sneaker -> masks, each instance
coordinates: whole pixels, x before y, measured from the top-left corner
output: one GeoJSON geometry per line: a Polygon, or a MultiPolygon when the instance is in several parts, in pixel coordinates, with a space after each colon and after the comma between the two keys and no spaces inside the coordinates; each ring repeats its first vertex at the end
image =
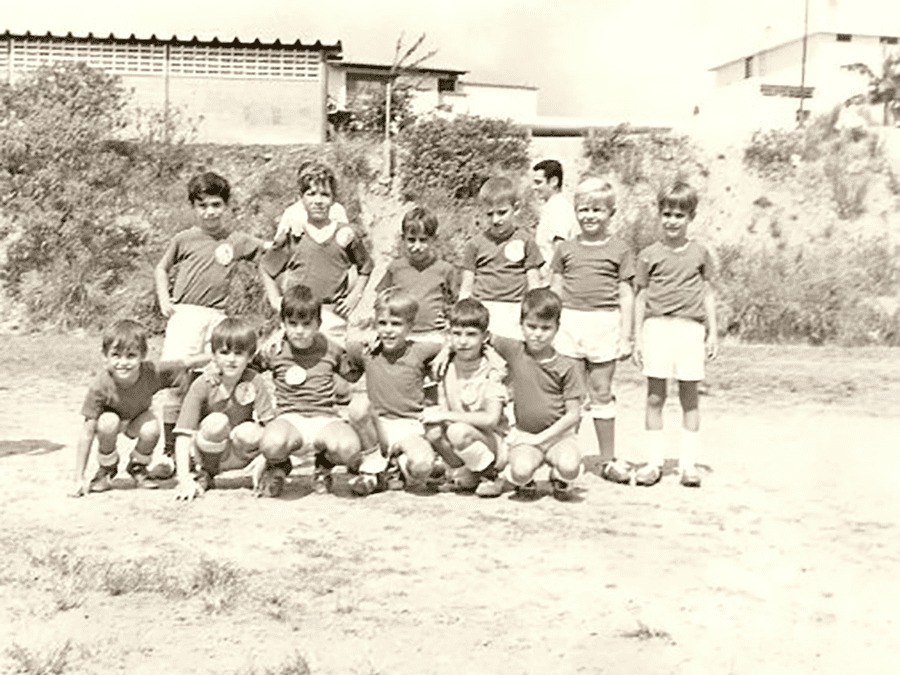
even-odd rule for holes
{"type": "Polygon", "coordinates": [[[392,458],[384,475],[385,484],[385,488],[390,491],[400,491],[405,489],[407,485],[406,479],[399,465],[400,457],[392,458]]]}
{"type": "Polygon", "coordinates": [[[349,481],[349,486],[352,492],[359,496],[366,496],[381,491],[385,488],[383,475],[365,473],[361,473],[349,481]]]}
{"type": "Polygon", "coordinates": [[[112,489],[111,479],[117,474],[117,466],[107,467],[100,466],[91,480],[89,486],[89,492],[95,493],[100,493],[108,491],[112,489]]]}
{"type": "Polygon", "coordinates": [[[330,471],[320,470],[317,469],[313,477],[313,490],[315,494],[323,495],[331,493],[333,486],[333,477],[330,471]]]}
{"type": "Polygon", "coordinates": [[[263,496],[273,498],[280,496],[284,487],[288,473],[287,466],[291,460],[287,460],[279,464],[267,466],[261,476],[257,490],[257,496],[263,496]]]}
{"type": "Polygon", "coordinates": [[[701,479],[699,474],[696,469],[692,469],[688,470],[682,471],[680,481],[681,485],[687,487],[697,488],[701,487],[701,479]]]}
{"type": "Polygon", "coordinates": [[[515,487],[515,497],[522,499],[534,499],[538,496],[537,483],[532,479],[524,485],[515,487]]]}
{"type": "Polygon", "coordinates": [[[134,481],[136,489],[157,489],[158,485],[150,476],[145,465],[133,463],[129,463],[126,468],[126,471],[134,481]]]}
{"type": "Polygon", "coordinates": [[[175,473],[175,469],[173,460],[167,456],[163,456],[160,461],[148,468],[147,475],[151,479],[159,481],[167,480],[173,477],[175,473]]]}
{"type": "Polygon", "coordinates": [[[600,475],[604,480],[619,484],[629,484],[631,481],[631,473],[623,463],[614,459],[603,463],[601,466],[600,475]]]}
{"type": "Polygon", "coordinates": [[[203,492],[213,489],[215,487],[214,478],[206,471],[201,469],[196,472],[194,479],[195,482],[203,492]]]}
{"type": "Polygon", "coordinates": [[[509,485],[502,477],[498,477],[492,480],[490,479],[483,479],[475,489],[475,493],[478,497],[487,498],[494,498],[500,496],[509,489],[509,485]]]}
{"type": "Polygon", "coordinates": [[[574,488],[571,482],[556,478],[551,478],[550,482],[554,498],[561,501],[566,501],[571,500],[574,495],[574,488]]]}
{"type": "Polygon", "coordinates": [[[635,485],[648,487],[656,484],[661,480],[662,474],[661,467],[649,464],[639,469],[635,474],[635,485]]]}

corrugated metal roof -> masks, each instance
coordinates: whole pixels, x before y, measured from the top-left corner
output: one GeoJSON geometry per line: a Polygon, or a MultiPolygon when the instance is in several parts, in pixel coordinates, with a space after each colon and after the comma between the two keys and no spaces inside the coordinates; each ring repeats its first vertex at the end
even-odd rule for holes
{"type": "Polygon", "coordinates": [[[292,42],[276,39],[270,42],[264,42],[257,38],[250,41],[234,36],[229,39],[212,34],[206,38],[195,35],[189,38],[178,36],[174,34],[167,36],[158,36],[154,34],[142,36],[132,33],[127,37],[118,36],[113,33],[106,35],[96,35],[92,32],[82,35],[75,35],[71,32],[64,34],[55,34],[49,31],[43,34],[27,31],[18,34],[7,30],[0,35],[0,39],[14,38],[58,41],[134,43],[174,44],[185,45],[222,45],[256,47],[278,47],[341,53],[342,45],[340,39],[332,44],[325,44],[318,40],[312,43],[298,39],[292,42]]]}
{"type": "MultiPolygon", "coordinates": [[[[350,70],[355,69],[362,71],[387,72],[391,69],[391,65],[387,64],[381,64],[345,61],[340,59],[330,59],[328,64],[341,68],[350,70]]],[[[424,73],[432,73],[454,75],[460,75],[465,74],[469,71],[443,68],[434,67],[434,68],[422,65],[408,70],[413,72],[424,73]]]]}

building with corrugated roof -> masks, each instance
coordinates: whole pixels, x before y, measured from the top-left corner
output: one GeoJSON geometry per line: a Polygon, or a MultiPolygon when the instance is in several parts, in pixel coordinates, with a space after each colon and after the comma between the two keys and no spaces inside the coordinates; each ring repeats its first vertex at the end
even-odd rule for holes
{"type": "Polygon", "coordinates": [[[81,62],[120,76],[126,88],[133,90],[133,104],[143,109],[165,110],[167,106],[178,109],[191,118],[201,118],[198,141],[214,143],[277,144],[322,142],[326,134],[327,58],[341,55],[342,43],[324,44],[319,41],[305,43],[298,40],[292,43],[233,40],[168,37],[130,37],[85,35],[13,34],[8,31],[0,35],[0,76],[12,83],[28,70],[57,62],[81,62]]]}

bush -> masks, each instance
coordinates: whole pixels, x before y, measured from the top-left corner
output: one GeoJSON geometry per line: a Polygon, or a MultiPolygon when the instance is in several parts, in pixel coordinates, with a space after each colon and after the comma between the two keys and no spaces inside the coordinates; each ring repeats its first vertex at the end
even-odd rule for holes
{"type": "MultiPolygon", "coordinates": [[[[383,136],[385,131],[386,104],[385,85],[379,82],[360,82],[348,103],[347,109],[350,114],[345,129],[350,132],[383,136]]],[[[392,126],[392,132],[397,132],[405,128],[415,120],[412,108],[413,85],[402,80],[396,80],[391,90],[391,110],[390,119],[392,126]]]]}
{"type": "Polygon", "coordinates": [[[402,196],[408,200],[417,200],[424,195],[437,192],[453,198],[462,199],[475,197],[485,179],[500,172],[520,172],[529,166],[528,146],[529,142],[527,130],[507,120],[499,120],[463,115],[450,119],[434,116],[419,119],[400,133],[398,143],[400,150],[399,185],[402,196]]]}
{"type": "Polygon", "coordinates": [[[696,160],[696,153],[686,137],[669,134],[646,134],[633,132],[626,123],[611,129],[590,131],[583,139],[583,154],[589,161],[589,172],[597,174],[613,174],[623,186],[631,187],[643,182],[658,187],[677,180],[691,181],[698,173],[705,176],[708,171],[696,160]]]}

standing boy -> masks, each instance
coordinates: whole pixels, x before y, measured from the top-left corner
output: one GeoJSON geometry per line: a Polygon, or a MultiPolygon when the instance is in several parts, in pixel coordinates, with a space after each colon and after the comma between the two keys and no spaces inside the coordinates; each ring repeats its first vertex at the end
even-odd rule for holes
{"type": "Polygon", "coordinates": [[[80,497],[92,492],[102,492],[111,489],[111,479],[117,474],[119,458],[115,447],[120,433],[136,441],[126,470],[138,487],[153,488],[158,486],[149,479],[147,467],[160,436],[159,422],[151,410],[152,396],[161,389],[173,386],[185,377],[187,368],[191,366],[202,365],[206,357],[200,356],[186,362],[182,361],[155,364],[147,360],[147,335],[143,327],[133,320],[121,320],[107,329],[102,337],[102,349],[105,368],[96,377],[89,387],[82,408],[84,420],[77,444],[73,496],[80,497]],[[98,440],[98,471],[90,481],[85,484],[85,472],[94,437],[98,440]]]}
{"type": "Polygon", "coordinates": [[[258,456],[263,427],[275,417],[274,404],[265,382],[259,373],[247,367],[256,350],[256,327],[241,319],[227,317],[214,328],[211,335],[212,365],[193,382],[185,397],[175,429],[176,439],[176,462],[178,481],[176,499],[190,500],[213,487],[216,475],[222,471],[245,468],[258,456]],[[189,471],[192,458],[196,467],[194,475],[189,471]]]}
{"type": "Polygon", "coordinates": [[[514,486],[519,497],[529,497],[535,494],[537,488],[532,476],[544,462],[552,468],[550,477],[554,495],[559,499],[568,499],[572,493],[572,482],[579,476],[581,469],[581,455],[577,438],[577,429],[580,419],[584,388],[580,367],[575,361],[556,352],[552,344],[559,327],[562,304],[559,297],[550,289],[540,288],[527,292],[521,306],[521,326],[524,341],[500,337],[492,337],[492,345],[507,362],[514,396],[515,427],[506,438],[510,456],[504,475],[514,486]]]}
{"type": "Polygon", "coordinates": [[[502,436],[508,424],[502,413],[508,393],[502,382],[503,373],[483,354],[489,321],[488,311],[479,301],[470,298],[459,301],[450,311],[450,344],[452,357],[438,386],[439,405],[424,409],[421,418],[427,429],[426,437],[452,470],[452,480],[457,488],[473,490],[481,497],[494,497],[501,495],[503,484],[497,472],[505,467],[505,448],[502,436]]]}
{"type": "MultiPolygon", "coordinates": [[[[274,247],[280,247],[285,245],[290,237],[299,237],[303,235],[308,224],[308,215],[306,206],[302,200],[302,187],[300,190],[301,198],[285,209],[277,227],[273,242],[274,247]]],[[[333,223],[349,225],[349,219],[343,206],[335,201],[329,208],[329,218],[333,223]]],[[[298,182],[314,162],[308,161],[301,164],[298,169],[298,182]]]]}
{"type": "MultiPolygon", "coordinates": [[[[226,217],[231,190],[227,180],[211,171],[192,177],[188,184],[188,198],[198,224],[175,234],[155,269],[156,291],[161,312],[168,319],[161,360],[185,360],[209,352],[209,337],[214,326],[224,318],[230,282],[240,260],[254,260],[264,251],[266,244],[262,240],[242,232],[232,231],[226,217]],[[169,277],[174,268],[174,281],[171,292],[169,277]]],[[[165,452],[167,457],[173,457],[175,440],[173,432],[184,392],[169,389],[164,406],[165,452]]],[[[154,473],[163,477],[171,471],[161,464],[154,473]]]]}
{"type": "Polygon", "coordinates": [[[600,450],[600,475],[607,480],[619,483],[630,483],[629,468],[615,458],[615,399],[610,390],[617,361],[631,355],[634,262],[632,252],[624,241],[610,232],[610,223],[615,210],[615,194],[611,184],[596,178],[581,181],[576,190],[575,205],[580,232],[576,237],[559,243],[551,266],[553,273],[551,288],[561,296],[563,308],[555,345],[560,353],[584,363],[590,403],[590,411],[600,450]]]}
{"type": "Polygon", "coordinates": [[[544,260],[533,238],[517,228],[515,221],[518,204],[518,197],[512,181],[504,177],[494,177],[487,180],[479,191],[478,200],[484,231],[468,241],[464,249],[462,278],[459,295],[460,299],[472,297],[484,304],[490,313],[492,333],[518,339],[521,335],[519,324],[519,310],[522,299],[527,290],[537,287],[541,283],[539,269],[544,260]]]}
{"type": "Polygon", "coordinates": [[[421,206],[416,206],[404,215],[402,222],[402,245],[404,256],[390,262],[376,289],[379,293],[388,290],[408,295],[417,301],[418,309],[410,337],[414,340],[426,339],[443,343],[443,334],[447,327],[447,314],[454,301],[456,273],[453,265],[437,258],[435,249],[438,225],[438,221],[433,213],[421,206]]]}
{"type": "Polygon", "coordinates": [[[646,486],[655,485],[661,479],[664,452],[663,411],[667,393],[667,377],[678,379],[679,397],[683,413],[679,461],[682,485],[699,488],[701,481],[695,465],[699,447],[699,414],[698,383],[704,379],[704,357],[715,358],[718,350],[715,302],[711,281],[713,268],[709,253],[703,245],[687,237],[688,224],[694,219],[698,202],[697,192],[685,182],[678,182],[659,193],[658,204],[662,228],[662,239],[641,251],[638,257],[635,282],[638,289],[635,311],[636,337],[634,357],[648,379],[648,389],[645,426],[650,455],[648,464],[636,473],[635,483],[646,486]]]}
{"type": "Polygon", "coordinates": [[[344,348],[327,338],[320,330],[322,323],[322,304],[309,287],[299,284],[287,289],[281,301],[281,316],[283,336],[259,354],[257,361],[260,368],[271,371],[279,416],[266,427],[259,446],[266,462],[257,487],[260,495],[276,497],[282,492],[285,479],[292,469],[291,454],[315,454],[315,488],[317,492],[328,492],[331,486],[331,467],[343,464],[355,473],[360,461],[360,441],[353,428],[339,417],[335,408],[336,398],[334,378],[336,374],[351,380],[358,379],[361,373],[348,369],[344,348]]]}
{"type": "Polygon", "coordinates": [[[562,165],[557,160],[547,159],[539,162],[533,166],[532,177],[534,190],[541,201],[540,218],[535,233],[535,240],[547,265],[542,268],[542,275],[545,283],[549,285],[551,276],[550,262],[552,261],[555,247],[558,242],[565,241],[575,236],[580,231],[572,207],[562,195],[563,177],[562,165]]]}
{"type": "Polygon", "coordinates": [[[262,279],[266,294],[273,309],[280,312],[282,296],[286,289],[299,284],[307,286],[322,303],[322,332],[342,346],[346,338],[347,318],[359,302],[372,270],[372,262],[364,243],[349,225],[331,219],[331,208],[335,201],[337,188],[335,176],[326,165],[313,163],[305,166],[299,177],[301,197],[307,217],[305,227],[298,233],[292,230],[284,246],[270,250],[261,260],[262,279]],[[351,284],[350,275],[351,267],[357,270],[357,278],[351,284]]]}
{"type": "Polygon", "coordinates": [[[424,409],[424,379],[431,363],[441,349],[441,345],[430,341],[415,342],[408,338],[419,307],[414,298],[400,293],[384,292],[377,297],[375,304],[376,344],[371,350],[358,343],[347,345],[350,364],[366,374],[367,397],[355,397],[349,405],[350,422],[358,433],[363,449],[360,474],[350,485],[357,494],[366,495],[386,487],[385,471],[389,457],[396,456],[406,487],[419,487],[429,478],[434,467],[435,453],[428,441],[420,417],[424,409]]]}

